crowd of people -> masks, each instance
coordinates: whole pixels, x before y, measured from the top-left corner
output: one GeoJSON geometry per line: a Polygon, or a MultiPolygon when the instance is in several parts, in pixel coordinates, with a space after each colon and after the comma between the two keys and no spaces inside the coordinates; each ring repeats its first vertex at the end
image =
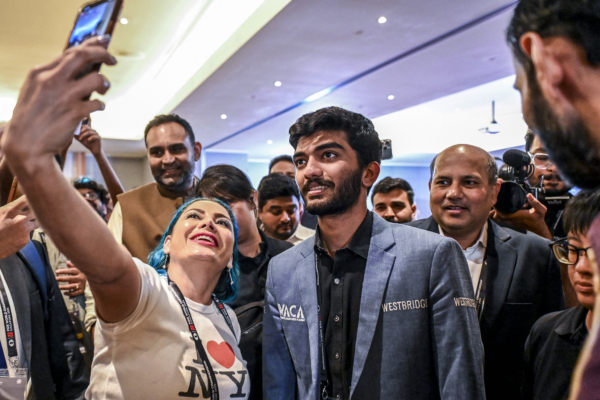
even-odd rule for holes
{"type": "Polygon", "coordinates": [[[0,307],[0,394],[6,398],[49,399],[164,399],[184,397],[262,399],[397,399],[588,400],[600,398],[600,349],[596,300],[599,280],[594,251],[600,251],[600,142],[598,94],[600,90],[600,0],[520,0],[507,31],[528,126],[524,144],[529,157],[526,204],[512,214],[495,209],[503,184],[496,159],[483,149],[467,144],[455,144],[436,155],[431,163],[429,183],[431,217],[418,220],[414,189],[402,176],[380,177],[382,144],[372,122],[363,115],[337,107],[326,107],[303,115],[290,125],[289,141],[294,153],[272,159],[268,173],[255,189],[245,172],[232,165],[215,165],[194,176],[203,146],[186,119],[174,114],[156,116],[145,128],[144,139],[154,182],[126,192],[104,152],[99,134],[91,128],[90,114],[105,108],[101,101],[88,99],[91,92],[105,93],[111,85],[100,73],[75,78],[89,63],[115,65],[104,37],[90,39],[28,74],[9,125],[0,125],[0,307]],[[62,172],[65,156],[81,121],[79,140],[94,155],[106,187],[85,177],[69,183],[62,172]],[[583,190],[575,196],[569,193],[575,187],[583,190]]]}

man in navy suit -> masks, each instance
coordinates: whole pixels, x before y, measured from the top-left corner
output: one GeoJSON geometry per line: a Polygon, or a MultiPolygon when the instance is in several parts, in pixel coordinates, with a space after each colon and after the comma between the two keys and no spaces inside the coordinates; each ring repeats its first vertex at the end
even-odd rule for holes
{"type": "Polygon", "coordinates": [[[501,227],[488,218],[491,208],[495,204],[500,187],[495,159],[483,149],[467,145],[456,145],[445,150],[433,159],[431,166],[430,195],[431,218],[411,222],[410,225],[455,239],[462,248],[468,264],[476,299],[480,303],[479,314],[480,327],[485,353],[485,383],[487,400],[519,400],[524,368],[524,346],[530,330],[536,320],[547,313],[564,309],[564,298],[562,289],[560,267],[548,245],[549,241],[529,232],[519,232],[501,227]]]}
{"type": "Polygon", "coordinates": [[[483,383],[483,353],[472,286],[466,262],[456,241],[428,232],[397,224],[389,223],[367,210],[366,198],[380,171],[381,143],[371,121],[361,115],[333,106],[302,116],[290,129],[290,142],[295,150],[296,179],[309,212],[319,217],[316,235],[272,259],[267,276],[263,338],[263,383],[265,399],[405,399],[418,400],[451,399],[469,400],[485,398],[483,383]]]}

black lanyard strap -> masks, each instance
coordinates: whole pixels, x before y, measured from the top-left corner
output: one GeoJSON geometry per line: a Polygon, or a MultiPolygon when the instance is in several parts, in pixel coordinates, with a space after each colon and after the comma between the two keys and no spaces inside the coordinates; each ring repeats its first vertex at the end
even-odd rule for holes
{"type": "Polygon", "coordinates": [[[316,277],[317,299],[318,320],[319,326],[319,349],[321,357],[321,364],[320,379],[322,395],[323,400],[328,398],[328,393],[327,389],[329,385],[327,375],[326,358],[324,344],[324,334],[322,317],[321,310],[322,298],[322,294],[320,286],[320,281],[318,267],[318,257],[315,249],[315,267],[316,277]]]}
{"type": "Polygon", "coordinates": [[[485,305],[486,279],[487,273],[487,262],[486,257],[488,252],[486,251],[482,265],[482,267],[479,278],[478,283],[475,294],[476,298],[475,297],[476,303],[476,309],[479,321],[481,319],[483,314],[483,310],[485,305]]]}
{"type": "MultiPolygon", "coordinates": [[[[208,380],[208,385],[210,392],[210,398],[213,400],[219,400],[219,391],[215,373],[197,332],[193,319],[186,302],[185,298],[175,282],[171,281],[167,274],[167,281],[172,292],[180,305],[196,348],[198,358],[201,360],[207,374],[208,380]]],[[[233,334],[234,338],[236,337],[235,331],[231,320],[224,304],[212,293],[212,299],[215,303],[217,307],[233,334]]]]}
{"type": "Polygon", "coordinates": [[[2,278],[0,276],[0,292],[2,299],[1,304],[4,323],[8,354],[11,366],[15,369],[18,365],[18,354],[16,342],[14,322],[13,321],[13,314],[2,278]]]}

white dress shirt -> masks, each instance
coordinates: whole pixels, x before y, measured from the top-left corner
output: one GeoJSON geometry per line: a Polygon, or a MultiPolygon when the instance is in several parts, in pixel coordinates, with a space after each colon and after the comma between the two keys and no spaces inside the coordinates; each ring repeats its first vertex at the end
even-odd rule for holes
{"type": "MultiPolygon", "coordinates": [[[[479,237],[474,245],[463,250],[463,253],[467,261],[472,281],[474,290],[476,293],[485,256],[487,241],[488,222],[487,221],[482,229],[479,237]]],[[[440,225],[439,228],[440,235],[446,236],[440,225]]]]}
{"type": "Polygon", "coordinates": [[[296,230],[292,236],[286,240],[294,245],[294,246],[308,238],[314,236],[315,232],[315,230],[306,227],[300,224],[299,224],[296,230]]]}

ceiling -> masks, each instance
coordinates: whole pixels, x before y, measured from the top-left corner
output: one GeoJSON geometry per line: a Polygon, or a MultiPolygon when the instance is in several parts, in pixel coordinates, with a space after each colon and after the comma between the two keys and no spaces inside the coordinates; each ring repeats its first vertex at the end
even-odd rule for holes
{"type": "MultiPolygon", "coordinates": [[[[189,121],[207,151],[245,152],[253,159],[268,159],[293,150],[287,143],[287,130],[299,116],[325,106],[336,105],[359,112],[374,120],[381,137],[390,138],[394,141],[394,164],[420,164],[443,145],[454,140],[473,142],[490,151],[518,145],[523,135],[519,124],[518,95],[511,88],[512,60],[503,36],[515,1],[503,0],[403,0],[202,0],[180,0],[168,2],[157,0],[126,0],[123,14],[130,22],[117,27],[110,50],[120,59],[117,67],[102,69],[112,82],[112,89],[106,97],[107,111],[94,116],[94,125],[106,140],[105,148],[113,155],[139,156],[145,152],[142,137],[144,124],[156,113],[175,111],[189,121]],[[489,139],[477,131],[491,120],[491,99],[498,102],[498,119],[506,115],[511,121],[501,133],[489,139]],[[385,15],[387,23],[377,23],[385,15]]],[[[14,105],[14,98],[27,70],[54,57],[63,49],[79,0],[0,0],[3,12],[0,16],[0,112],[14,105]]]]}

